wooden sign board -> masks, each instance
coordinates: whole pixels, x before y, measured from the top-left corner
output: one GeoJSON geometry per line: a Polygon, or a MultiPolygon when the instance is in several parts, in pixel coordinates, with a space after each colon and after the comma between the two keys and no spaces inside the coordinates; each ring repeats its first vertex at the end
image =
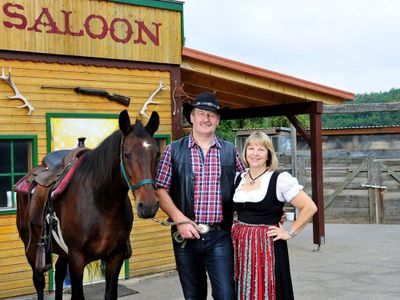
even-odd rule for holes
{"type": "Polygon", "coordinates": [[[0,12],[0,50],[6,50],[102,58],[172,64],[181,64],[182,33],[181,26],[181,12],[170,10],[97,0],[3,0],[1,5],[0,12]]]}

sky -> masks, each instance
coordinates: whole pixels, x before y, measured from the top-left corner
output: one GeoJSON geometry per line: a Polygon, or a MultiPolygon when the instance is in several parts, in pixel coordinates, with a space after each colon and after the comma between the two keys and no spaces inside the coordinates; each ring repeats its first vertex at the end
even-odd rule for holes
{"type": "Polygon", "coordinates": [[[392,88],[400,88],[400,0],[227,0],[185,0],[184,5],[184,19],[185,47],[190,48],[310,81],[357,94],[388,91],[392,88]]]}

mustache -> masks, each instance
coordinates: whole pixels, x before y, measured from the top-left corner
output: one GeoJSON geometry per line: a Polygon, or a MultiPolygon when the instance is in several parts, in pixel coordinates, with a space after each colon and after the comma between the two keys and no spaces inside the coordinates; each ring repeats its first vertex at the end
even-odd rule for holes
{"type": "Polygon", "coordinates": [[[200,125],[204,125],[211,126],[212,125],[211,122],[207,121],[203,121],[205,122],[201,122],[200,125]]]}

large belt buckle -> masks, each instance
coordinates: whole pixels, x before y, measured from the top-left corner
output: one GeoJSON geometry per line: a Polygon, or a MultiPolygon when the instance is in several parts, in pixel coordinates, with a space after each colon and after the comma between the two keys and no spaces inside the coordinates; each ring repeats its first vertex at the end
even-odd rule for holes
{"type": "Polygon", "coordinates": [[[198,224],[199,232],[201,234],[205,234],[209,232],[210,230],[210,226],[209,226],[206,224],[198,224]]]}

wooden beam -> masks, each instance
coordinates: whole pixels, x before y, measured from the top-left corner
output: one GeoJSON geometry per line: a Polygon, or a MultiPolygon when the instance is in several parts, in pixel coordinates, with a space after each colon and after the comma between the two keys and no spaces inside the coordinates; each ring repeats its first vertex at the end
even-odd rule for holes
{"type": "Polygon", "coordinates": [[[298,115],[302,114],[317,113],[322,113],[322,102],[304,102],[302,103],[286,104],[270,106],[263,106],[250,108],[236,109],[230,109],[221,112],[221,119],[225,120],[230,119],[236,119],[255,118],[277,116],[298,115]]]}
{"type": "Polygon", "coordinates": [[[335,114],[354,113],[371,112],[394,111],[400,111],[400,102],[388,102],[384,103],[364,103],[348,105],[323,105],[323,113],[328,114],[335,114]]]}
{"type": "Polygon", "coordinates": [[[388,172],[394,179],[400,183],[400,176],[391,168],[386,165],[387,164],[381,163],[382,169],[388,172]]]}
{"type": "Polygon", "coordinates": [[[295,115],[288,115],[287,117],[291,123],[301,135],[310,147],[311,147],[311,138],[309,134],[298,120],[295,115]]]}

